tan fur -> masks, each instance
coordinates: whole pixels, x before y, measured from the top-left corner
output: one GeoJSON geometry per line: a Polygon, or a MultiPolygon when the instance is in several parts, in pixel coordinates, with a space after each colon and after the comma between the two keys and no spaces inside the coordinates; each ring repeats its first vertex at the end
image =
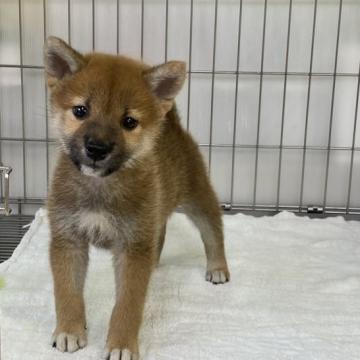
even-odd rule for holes
{"type": "Polygon", "coordinates": [[[54,336],[54,346],[63,351],[74,351],[86,344],[84,300],[82,295],[87,265],[89,244],[109,248],[113,253],[116,284],[116,301],[111,318],[107,342],[109,356],[120,359],[122,352],[130,352],[135,360],[138,353],[138,336],[148,283],[153,269],[157,263],[163,246],[167,219],[177,206],[182,206],[188,216],[200,230],[207,258],[206,279],[216,284],[230,280],[225,257],[221,216],[216,196],[210,184],[203,161],[196,145],[189,134],[182,129],[174,103],[174,98],[184,82],[185,68],[182,62],[173,62],[153,68],[131,59],[101,54],[81,55],[57,38],[48,38],[45,49],[45,59],[53,117],[57,119],[63,149],[53,177],[48,203],[51,232],[50,258],[54,281],[57,324],[54,336]],[[84,165],[77,166],[71,154],[82,157],[84,137],[91,130],[91,126],[96,126],[96,136],[115,145],[112,157],[122,159],[120,166],[108,176],[96,176],[102,171],[94,172],[92,177],[85,174],[92,171],[84,165]],[[89,102],[90,114],[84,121],[74,117],[71,110],[74,105],[84,105],[89,102]],[[121,122],[126,113],[139,121],[138,127],[130,131],[121,127],[121,122]]]}

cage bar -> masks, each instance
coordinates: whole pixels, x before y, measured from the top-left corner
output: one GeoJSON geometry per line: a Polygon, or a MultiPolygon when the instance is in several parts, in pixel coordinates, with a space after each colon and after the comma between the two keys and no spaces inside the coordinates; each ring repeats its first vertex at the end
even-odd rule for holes
{"type": "Polygon", "coordinates": [[[283,90],[282,109],[281,121],[280,142],[279,158],[278,163],[279,163],[278,168],[277,194],[276,206],[279,207],[280,198],[281,180],[282,159],[283,143],[284,130],[285,110],[286,103],[287,83],[288,76],[287,71],[288,73],[289,54],[290,34],[291,27],[292,5],[292,0],[290,0],[289,5],[288,23],[287,32],[286,54],[285,65],[285,70],[283,90]]]}
{"type": "Polygon", "coordinates": [[[20,66],[21,88],[21,103],[22,137],[22,145],[23,167],[23,196],[25,200],[27,196],[26,191],[26,146],[25,137],[26,139],[25,132],[25,123],[24,100],[24,88],[23,63],[23,43],[22,38],[23,40],[22,33],[22,0],[18,0],[19,14],[19,42],[20,66]]]}
{"type": "Polygon", "coordinates": [[[215,77],[216,55],[217,34],[218,12],[218,0],[215,0],[215,8],[214,21],[213,44],[212,63],[211,80],[211,84],[210,117],[210,131],[209,142],[210,146],[209,147],[209,152],[208,167],[209,173],[211,173],[212,153],[212,141],[213,135],[214,105],[214,99],[215,77]]]}
{"type": "Polygon", "coordinates": [[[144,24],[145,6],[145,0],[141,0],[141,59],[143,59],[144,55],[144,24]]]}
{"type": "Polygon", "coordinates": [[[337,32],[336,45],[335,56],[334,69],[332,89],[331,103],[330,120],[329,126],[328,143],[326,166],[325,182],[324,191],[323,208],[326,209],[327,199],[328,180],[329,174],[329,169],[331,150],[330,151],[332,136],[332,130],[334,114],[334,103],[336,92],[337,69],[338,67],[339,43],[340,34],[341,26],[342,12],[342,8],[343,0],[340,0],[338,13],[337,32]]]}
{"type": "Polygon", "coordinates": [[[305,171],[307,143],[309,112],[310,108],[311,88],[313,74],[312,69],[313,71],[314,48],[315,40],[315,32],[316,28],[317,12],[318,0],[314,0],[313,21],[312,33],[311,44],[311,49],[310,58],[309,71],[308,86],[307,95],[306,110],[305,123],[303,149],[302,167],[301,176],[301,184],[299,206],[299,211],[301,212],[303,205],[304,185],[305,171]]]}
{"type": "Polygon", "coordinates": [[[241,32],[242,18],[243,1],[241,0],[239,2],[239,12],[238,27],[237,50],[236,68],[235,87],[234,115],[232,141],[232,147],[231,170],[231,179],[230,202],[230,209],[233,205],[234,195],[234,186],[235,164],[235,155],[236,145],[237,125],[237,121],[238,103],[237,98],[238,100],[238,90],[240,59],[241,32]]]}
{"type": "Polygon", "coordinates": [[[262,38],[261,60],[260,75],[259,93],[258,104],[257,132],[256,139],[256,144],[255,167],[254,181],[253,194],[253,209],[255,209],[256,201],[257,189],[258,167],[259,147],[260,125],[261,120],[262,100],[263,79],[264,73],[263,74],[264,64],[265,41],[266,29],[267,5],[267,0],[265,0],[264,3],[263,21],[262,38]]]}
{"type": "Polygon", "coordinates": [[[354,165],[355,143],[357,127],[358,109],[359,104],[360,84],[360,62],[359,64],[359,73],[357,82],[356,101],[354,116],[354,121],[352,137],[352,141],[351,156],[350,165],[349,178],[348,191],[346,207],[346,214],[349,214],[350,202],[352,184],[353,170],[354,165]]]}
{"type": "MultiPolygon", "coordinates": [[[[45,86],[45,129],[46,139],[45,138],[46,145],[46,168],[47,188],[49,185],[49,176],[50,178],[49,169],[49,129],[48,108],[48,93],[47,86],[45,86]]],[[[46,28],[47,24],[46,17],[46,0],[43,0],[43,9],[44,29],[44,42],[48,34],[47,33],[46,28]]]]}
{"type": "Polygon", "coordinates": [[[190,32],[189,39],[189,43],[188,64],[188,79],[187,77],[188,82],[188,86],[187,91],[188,91],[187,98],[187,115],[186,126],[187,130],[189,130],[190,122],[190,109],[191,93],[192,63],[192,46],[193,26],[193,1],[195,0],[191,0],[190,5],[190,27],[189,34],[190,32]]]}

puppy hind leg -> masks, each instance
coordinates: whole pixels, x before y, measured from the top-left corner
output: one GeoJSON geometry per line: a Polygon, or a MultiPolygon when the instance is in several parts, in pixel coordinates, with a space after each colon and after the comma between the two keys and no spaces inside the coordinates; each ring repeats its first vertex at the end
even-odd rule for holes
{"type": "Polygon", "coordinates": [[[162,229],[159,238],[158,244],[157,259],[157,263],[159,263],[161,254],[164,244],[166,232],[166,222],[162,229]]]}
{"type": "Polygon", "coordinates": [[[209,191],[210,196],[199,196],[186,205],[184,208],[186,214],[199,230],[205,249],[207,260],[206,280],[211,282],[214,284],[220,284],[229,281],[230,277],[225,254],[222,223],[220,208],[214,194],[212,197],[212,191],[209,191]]]}

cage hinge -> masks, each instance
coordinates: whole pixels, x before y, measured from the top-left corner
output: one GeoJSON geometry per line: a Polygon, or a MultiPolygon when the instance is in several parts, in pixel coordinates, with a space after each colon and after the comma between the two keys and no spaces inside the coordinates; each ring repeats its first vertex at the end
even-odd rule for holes
{"type": "Polygon", "coordinates": [[[1,181],[0,185],[2,185],[1,194],[2,194],[0,204],[0,214],[10,215],[11,211],[11,209],[9,203],[9,192],[10,186],[9,182],[10,178],[10,174],[12,170],[12,168],[8,166],[4,166],[0,165],[0,177],[1,181]],[[1,202],[3,202],[3,206],[2,207],[1,202]]]}
{"type": "Polygon", "coordinates": [[[324,212],[324,208],[321,206],[308,206],[307,209],[307,213],[312,214],[323,214],[324,212]]]}
{"type": "Polygon", "coordinates": [[[228,211],[232,210],[232,205],[230,204],[224,204],[223,203],[222,208],[224,211],[228,211]]]}

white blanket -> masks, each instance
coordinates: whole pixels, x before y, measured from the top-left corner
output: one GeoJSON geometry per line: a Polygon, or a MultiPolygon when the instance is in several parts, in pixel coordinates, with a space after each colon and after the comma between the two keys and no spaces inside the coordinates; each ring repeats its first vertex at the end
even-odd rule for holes
{"type": "MultiPolygon", "coordinates": [[[[360,222],[346,222],[341,218],[310,220],[285,212],[273,217],[256,218],[239,214],[224,216],[226,245],[232,281],[224,285],[214,286],[204,280],[205,258],[199,234],[182,214],[175,214],[169,221],[165,246],[160,265],[153,275],[144,315],[144,320],[140,336],[140,350],[143,360],[178,359],[223,359],[227,360],[278,359],[339,359],[343,360],[360,359],[360,222]]],[[[10,260],[0,265],[0,275],[4,283],[0,289],[1,309],[1,360],[13,360],[102,359],[108,324],[114,299],[114,285],[110,256],[106,251],[92,249],[85,294],[87,307],[88,333],[88,347],[73,354],[63,354],[50,347],[50,336],[55,324],[52,285],[48,261],[49,230],[45,211],[40,209],[30,229],[10,260]]]]}

